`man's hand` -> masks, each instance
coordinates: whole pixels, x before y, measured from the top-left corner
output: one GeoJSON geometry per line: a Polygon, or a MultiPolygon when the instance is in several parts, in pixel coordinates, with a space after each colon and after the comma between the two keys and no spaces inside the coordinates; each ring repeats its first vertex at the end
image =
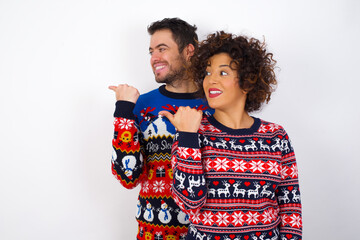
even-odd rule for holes
{"type": "Polygon", "coordinates": [[[202,111],[200,110],[193,109],[187,106],[188,107],[180,107],[174,115],[167,111],[160,111],[159,114],[160,115],[167,117],[169,120],[175,127],[178,131],[191,132],[197,132],[200,126],[201,121],[202,117],[202,111]]]}
{"type": "Polygon", "coordinates": [[[109,86],[108,88],[116,93],[116,100],[119,101],[129,101],[135,103],[137,102],[137,98],[138,99],[140,94],[138,90],[135,88],[126,84],[121,84],[117,86],[109,86]]]}

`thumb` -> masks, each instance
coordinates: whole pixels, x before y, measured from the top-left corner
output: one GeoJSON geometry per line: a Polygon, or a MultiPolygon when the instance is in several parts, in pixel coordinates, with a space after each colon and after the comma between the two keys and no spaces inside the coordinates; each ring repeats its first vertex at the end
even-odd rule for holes
{"type": "Polygon", "coordinates": [[[111,90],[116,91],[117,87],[115,86],[109,86],[108,88],[111,90]]]}
{"type": "Polygon", "coordinates": [[[160,115],[165,117],[168,118],[168,119],[173,125],[174,115],[167,111],[160,111],[159,114],[160,115]]]}

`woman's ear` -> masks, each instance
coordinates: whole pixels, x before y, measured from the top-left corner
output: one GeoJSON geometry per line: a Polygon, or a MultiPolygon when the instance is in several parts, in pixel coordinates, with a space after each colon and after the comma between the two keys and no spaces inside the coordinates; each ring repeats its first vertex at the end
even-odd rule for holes
{"type": "Polygon", "coordinates": [[[237,79],[238,86],[243,94],[247,94],[248,92],[249,91],[245,90],[241,87],[239,77],[235,78],[237,79]]]}
{"type": "Polygon", "coordinates": [[[240,87],[240,85],[239,85],[240,89],[244,95],[248,94],[248,91],[243,89],[243,88],[240,87]]]}

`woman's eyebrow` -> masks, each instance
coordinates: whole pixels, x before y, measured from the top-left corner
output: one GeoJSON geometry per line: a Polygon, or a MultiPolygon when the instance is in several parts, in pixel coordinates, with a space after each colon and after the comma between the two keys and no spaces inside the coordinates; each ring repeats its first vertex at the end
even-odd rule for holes
{"type": "MultiPolygon", "coordinates": [[[[226,64],[221,64],[223,65],[219,65],[219,67],[229,67],[230,69],[230,65],[226,64]]],[[[207,66],[211,66],[210,62],[209,64],[208,62],[207,66]]]]}

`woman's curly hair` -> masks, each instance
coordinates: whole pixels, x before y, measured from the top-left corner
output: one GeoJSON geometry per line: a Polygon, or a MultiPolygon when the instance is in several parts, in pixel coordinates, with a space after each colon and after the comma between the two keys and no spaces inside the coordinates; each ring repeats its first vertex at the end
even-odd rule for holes
{"type": "Polygon", "coordinates": [[[203,91],[202,84],[205,77],[209,58],[219,53],[227,53],[232,59],[230,66],[237,71],[240,88],[247,92],[247,96],[246,100],[245,109],[248,112],[259,110],[261,106],[264,102],[268,103],[270,99],[271,94],[275,89],[277,83],[274,71],[276,62],[273,58],[273,54],[266,52],[265,44],[254,38],[248,38],[244,36],[238,36],[221,31],[208,35],[207,39],[206,39],[199,44],[199,48],[198,50],[191,59],[191,67],[190,71],[196,82],[203,91]]]}

